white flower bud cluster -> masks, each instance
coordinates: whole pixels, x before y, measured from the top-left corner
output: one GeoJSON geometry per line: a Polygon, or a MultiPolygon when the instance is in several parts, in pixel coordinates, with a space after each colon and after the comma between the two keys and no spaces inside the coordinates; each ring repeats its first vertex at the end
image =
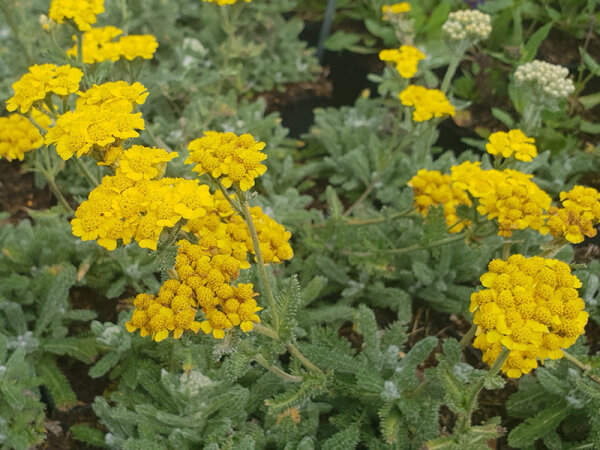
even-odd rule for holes
{"type": "Polygon", "coordinates": [[[567,78],[569,73],[567,68],[538,60],[533,61],[519,66],[515,72],[514,77],[517,86],[530,85],[540,92],[539,94],[544,95],[551,99],[557,100],[563,98],[567,98],[575,89],[571,79],[567,78]]]}
{"type": "Polygon", "coordinates": [[[477,10],[460,10],[449,14],[448,18],[442,27],[442,31],[448,39],[455,41],[459,41],[465,39],[475,43],[488,37],[492,29],[490,16],[477,10]]]}

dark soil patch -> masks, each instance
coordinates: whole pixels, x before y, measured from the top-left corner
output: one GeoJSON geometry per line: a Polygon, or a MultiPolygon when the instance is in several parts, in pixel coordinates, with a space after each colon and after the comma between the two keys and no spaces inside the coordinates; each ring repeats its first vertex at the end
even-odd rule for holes
{"type": "Polygon", "coordinates": [[[40,189],[35,186],[34,177],[33,173],[25,172],[21,162],[16,160],[11,162],[4,160],[0,160],[0,210],[9,213],[11,222],[17,223],[29,216],[29,210],[41,210],[46,209],[55,204],[55,201],[48,189],[40,189]]]}

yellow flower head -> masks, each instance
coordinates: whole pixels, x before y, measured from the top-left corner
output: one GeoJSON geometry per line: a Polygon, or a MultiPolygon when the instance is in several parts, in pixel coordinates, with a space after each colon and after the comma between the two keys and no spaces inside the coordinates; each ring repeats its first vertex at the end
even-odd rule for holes
{"type": "MultiPolygon", "coordinates": [[[[237,0],[201,0],[204,2],[216,3],[218,5],[222,6],[235,4],[237,0]]],[[[243,0],[247,3],[251,2],[253,0],[243,0]]]]}
{"type": "Polygon", "coordinates": [[[473,345],[483,351],[483,360],[491,366],[504,346],[510,349],[510,353],[501,370],[510,377],[517,378],[537,367],[538,358],[543,362],[544,358],[557,359],[563,356],[562,350],[571,346],[583,332],[588,319],[588,313],[583,310],[585,305],[576,289],[581,287],[581,282],[572,274],[568,265],[560,261],[538,257],[526,258],[521,255],[514,255],[506,260],[495,259],[490,262],[487,272],[480,278],[484,289],[472,294],[470,309],[474,314],[473,322],[477,325],[476,338],[473,345]]]}
{"type": "MultiPolygon", "coordinates": [[[[0,157],[4,157],[10,161],[14,159],[23,160],[25,153],[36,149],[43,145],[44,140],[37,128],[26,118],[18,114],[12,114],[7,117],[0,117],[0,157]]],[[[50,118],[37,110],[32,110],[32,118],[42,127],[47,128],[51,122],[50,118]]]]}
{"type": "Polygon", "coordinates": [[[487,152],[493,155],[500,155],[505,158],[513,156],[519,160],[528,162],[537,156],[537,150],[534,144],[535,142],[534,138],[527,137],[520,129],[514,129],[507,132],[495,132],[489,136],[489,141],[486,145],[487,152]]]}
{"type": "Polygon", "coordinates": [[[90,106],[100,106],[106,109],[115,110],[122,112],[131,112],[136,106],[144,103],[148,95],[146,88],[141,83],[137,82],[130,84],[124,81],[102,83],[100,86],[95,84],[85,92],[77,92],[78,98],[76,104],[77,107],[90,106]]]}
{"type": "Polygon", "coordinates": [[[513,170],[500,171],[496,170],[482,170],[477,163],[466,162],[453,167],[451,176],[453,185],[468,192],[477,199],[478,204],[477,211],[489,220],[498,219],[499,235],[509,237],[515,229],[521,230],[529,228],[545,234],[549,231],[545,224],[546,213],[551,203],[551,198],[531,180],[532,176],[513,170]]]}
{"type": "Polygon", "coordinates": [[[399,95],[402,104],[406,106],[410,106],[414,107],[413,116],[413,121],[420,122],[447,115],[455,116],[455,108],[451,105],[443,92],[437,89],[429,89],[422,86],[414,85],[410,85],[403,91],[399,95]]]}
{"type": "Polygon", "coordinates": [[[131,320],[125,324],[128,331],[134,333],[138,328],[142,337],[149,336],[158,343],[168,337],[172,330],[174,339],[179,339],[185,330],[190,330],[197,334],[201,324],[195,320],[197,310],[191,307],[192,301],[189,295],[190,291],[181,288],[181,284],[175,280],[167,280],[161,288],[158,297],[140,293],[134,300],[135,307],[132,313],[131,320]]]}
{"type": "Polygon", "coordinates": [[[50,129],[45,137],[46,145],[55,144],[58,153],[65,161],[75,154],[78,158],[94,149],[102,151],[116,142],[139,136],[138,130],[143,130],[145,125],[140,113],[133,113],[126,111],[113,110],[95,105],[83,105],[58,117],[55,126],[50,129]]]}
{"type": "Polygon", "coordinates": [[[25,74],[16,82],[12,86],[14,93],[13,97],[7,100],[7,111],[14,111],[18,109],[23,114],[27,113],[35,103],[40,103],[45,99],[48,94],[55,94],[64,97],[78,90],[83,73],[80,69],[72,67],[68,65],[62,66],[58,66],[51,64],[29,66],[29,72],[25,74]]]}
{"type": "Polygon", "coordinates": [[[59,23],[63,23],[67,20],[73,20],[80,31],[86,31],[91,29],[91,24],[96,23],[96,15],[104,12],[104,0],[52,0],[49,11],[49,17],[53,20],[59,23]]]}
{"type": "Polygon", "coordinates": [[[468,195],[464,190],[453,184],[450,176],[436,171],[429,171],[425,169],[421,169],[407,184],[413,188],[415,207],[425,218],[429,210],[432,205],[443,205],[445,219],[451,233],[459,233],[465,226],[469,226],[469,222],[460,220],[456,213],[456,206],[463,204],[469,206],[472,204],[468,195]]]}
{"type": "Polygon", "coordinates": [[[119,160],[119,167],[124,175],[135,181],[139,181],[143,179],[148,180],[158,178],[162,176],[166,167],[166,163],[179,155],[175,152],[170,153],[163,149],[146,147],[139,145],[134,145],[123,153],[119,160]]]}
{"type": "Polygon", "coordinates": [[[207,131],[204,137],[193,140],[189,145],[190,156],[186,159],[186,163],[195,163],[193,170],[200,174],[209,173],[213,177],[217,178],[221,177],[224,186],[229,187],[235,184],[243,191],[250,189],[255,184],[254,179],[266,172],[266,167],[261,162],[268,157],[262,151],[266,144],[262,142],[256,142],[252,136],[248,134],[237,136],[232,133],[222,133],[207,131]]]}
{"type": "Polygon", "coordinates": [[[403,45],[398,49],[387,49],[380,51],[379,55],[380,61],[392,62],[396,64],[396,69],[403,78],[412,78],[416,73],[419,60],[425,59],[425,55],[415,47],[407,45],[403,45]]]}
{"type": "Polygon", "coordinates": [[[568,241],[575,244],[580,243],[587,237],[594,237],[597,233],[595,227],[600,221],[600,194],[596,189],[582,186],[575,186],[571,191],[559,193],[563,208],[552,207],[548,210],[549,216],[547,222],[547,226],[553,237],[562,237],[568,241]]]}
{"type": "Polygon", "coordinates": [[[389,5],[382,5],[382,12],[386,21],[389,17],[389,16],[398,15],[411,10],[410,4],[407,2],[402,2],[389,5]]]}
{"type": "MultiPolygon", "coordinates": [[[[113,26],[105,26],[107,27],[93,28],[82,34],[82,55],[84,64],[91,64],[106,61],[117,61],[120,57],[120,50],[119,45],[113,40],[124,32],[120,29],[113,26]]],[[[68,56],[77,57],[77,47],[74,46],[66,52],[68,56]]],[[[74,41],[77,36],[73,36],[74,41]]]]}
{"type": "Polygon", "coordinates": [[[122,36],[117,43],[117,47],[119,51],[119,56],[131,61],[138,57],[145,59],[152,59],[153,56],[158,46],[158,43],[156,39],[153,35],[129,35],[127,36],[122,36]]]}

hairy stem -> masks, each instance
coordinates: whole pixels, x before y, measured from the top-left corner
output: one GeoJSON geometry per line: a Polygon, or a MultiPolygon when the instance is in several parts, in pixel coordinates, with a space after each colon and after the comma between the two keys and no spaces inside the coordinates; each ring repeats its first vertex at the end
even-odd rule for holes
{"type": "Polygon", "coordinates": [[[242,191],[238,189],[238,197],[240,201],[243,213],[242,216],[245,220],[250,232],[260,277],[261,277],[269,304],[275,330],[279,330],[280,321],[274,297],[268,277],[261,251],[257,233],[251,214],[248,203],[246,200],[242,191]]]}
{"type": "Polygon", "coordinates": [[[482,377],[473,387],[468,394],[466,405],[466,413],[459,418],[457,424],[457,429],[461,432],[466,432],[471,425],[471,417],[476,406],[477,398],[484,386],[486,377],[491,377],[496,375],[500,370],[503,364],[507,358],[510,352],[510,349],[503,347],[502,351],[493,364],[486,375],[482,377]]]}
{"type": "Polygon", "coordinates": [[[76,155],[74,159],[74,160],[76,164],[84,176],[86,178],[93,188],[95,188],[98,186],[98,182],[85,165],[76,155]]]}
{"type": "Polygon", "coordinates": [[[310,370],[319,374],[323,374],[322,370],[314,364],[299,351],[295,345],[290,343],[287,347],[291,354],[292,354],[298,358],[304,366],[310,370]]]}
{"type": "Polygon", "coordinates": [[[461,339],[459,342],[460,347],[463,349],[467,346],[475,334],[477,327],[476,325],[472,325],[470,329],[467,332],[461,339]]]}
{"type": "Polygon", "coordinates": [[[588,365],[583,363],[577,358],[573,355],[564,350],[563,351],[564,357],[571,363],[573,364],[583,371],[588,378],[589,378],[600,385],[600,378],[590,373],[591,367],[588,365]]]}

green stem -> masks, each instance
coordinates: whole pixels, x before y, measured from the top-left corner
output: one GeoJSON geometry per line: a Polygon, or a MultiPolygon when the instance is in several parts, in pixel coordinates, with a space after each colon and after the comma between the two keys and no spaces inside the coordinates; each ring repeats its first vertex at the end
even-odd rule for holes
{"type": "Polygon", "coordinates": [[[503,347],[502,351],[493,364],[486,375],[482,377],[468,394],[466,405],[466,413],[458,419],[457,427],[459,431],[463,433],[466,432],[471,425],[471,417],[476,407],[477,399],[480,392],[483,388],[486,380],[486,378],[495,376],[499,371],[510,353],[510,349],[503,347]]]}
{"type": "Polygon", "coordinates": [[[54,177],[50,171],[43,166],[36,160],[34,164],[35,170],[42,174],[46,180],[51,191],[55,197],[58,201],[69,214],[73,214],[73,210],[63,195],[56,183],[54,177]]]}
{"type": "Polygon", "coordinates": [[[76,156],[75,156],[74,160],[76,164],[84,176],[86,178],[93,188],[95,188],[99,185],[96,179],[91,173],[82,161],[76,156]]]}
{"type": "Polygon", "coordinates": [[[287,347],[291,354],[292,354],[298,358],[304,366],[310,370],[319,374],[323,374],[323,372],[320,368],[315,365],[299,351],[295,345],[290,343],[287,347]]]}
{"type": "Polygon", "coordinates": [[[302,382],[303,378],[301,376],[293,375],[289,374],[278,367],[274,365],[269,363],[264,356],[251,347],[248,343],[244,341],[240,341],[239,345],[248,353],[254,354],[254,359],[262,366],[281,378],[286,381],[291,382],[302,382]]]}
{"type": "Polygon", "coordinates": [[[503,260],[507,260],[510,256],[511,252],[511,242],[509,241],[504,241],[503,243],[502,258],[503,260]]]}
{"type": "Polygon", "coordinates": [[[600,378],[590,373],[591,367],[588,365],[583,363],[577,358],[573,355],[564,350],[563,351],[564,357],[570,362],[576,366],[585,373],[585,375],[596,383],[600,384],[600,378]]]}
{"type": "Polygon", "coordinates": [[[76,30],[76,38],[77,56],[77,60],[81,65],[83,68],[83,33],[77,29],[76,30]]]}
{"type": "Polygon", "coordinates": [[[268,277],[261,250],[257,232],[252,218],[248,202],[246,201],[244,193],[238,188],[236,188],[237,194],[242,211],[242,215],[249,229],[253,245],[260,276],[263,282],[268,302],[270,306],[273,323],[275,330],[279,330],[280,321],[274,297],[268,277]]]}
{"type": "Polygon", "coordinates": [[[257,332],[271,338],[272,339],[278,342],[280,342],[280,338],[277,332],[273,329],[260,323],[255,323],[253,329],[257,332]]]}
{"type": "Polygon", "coordinates": [[[258,363],[270,371],[284,380],[289,382],[293,382],[298,383],[303,381],[303,378],[301,376],[293,375],[287,373],[275,365],[269,364],[267,360],[260,354],[256,354],[254,358],[258,363]]]}
{"type": "Polygon", "coordinates": [[[460,63],[468,47],[468,43],[461,40],[457,45],[456,51],[451,53],[451,59],[441,84],[440,90],[445,94],[446,94],[451,82],[460,63]]]}
{"type": "Polygon", "coordinates": [[[540,124],[541,118],[542,106],[538,104],[533,101],[528,101],[523,109],[521,125],[522,130],[526,135],[530,136],[533,132],[540,124]]]}
{"type": "Polygon", "coordinates": [[[472,325],[465,335],[463,336],[459,342],[460,347],[464,349],[469,343],[475,334],[477,327],[477,325],[472,325]]]}
{"type": "MultiPolygon", "coordinates": [[[[293,343],[287,343],[286,347],[290,353],[297,357],[304,366],[308,369],[320,374],[324,372],[319,368],[306,357],[300,351],[293,343]]],[[[281,342],[280,338],[276,330],[264,325],[258,323],[254,325],[254,330],[259,333],[264,335],[278,342],[281,342]]]]}
{"type": "Polygon", "coordinates": [[[462,232],[453,236],[451,236],[435,241],[423,244],[415,244],[407,247],[385,250],[381,250],[366,252],[357,252],[343,251],[340,253],[356,256],[369,256],[375,254],[388,253],[397,255],[416,251],[422,249],[428,249],[453,243],[465,239],[466,233],[462,232]]]}

